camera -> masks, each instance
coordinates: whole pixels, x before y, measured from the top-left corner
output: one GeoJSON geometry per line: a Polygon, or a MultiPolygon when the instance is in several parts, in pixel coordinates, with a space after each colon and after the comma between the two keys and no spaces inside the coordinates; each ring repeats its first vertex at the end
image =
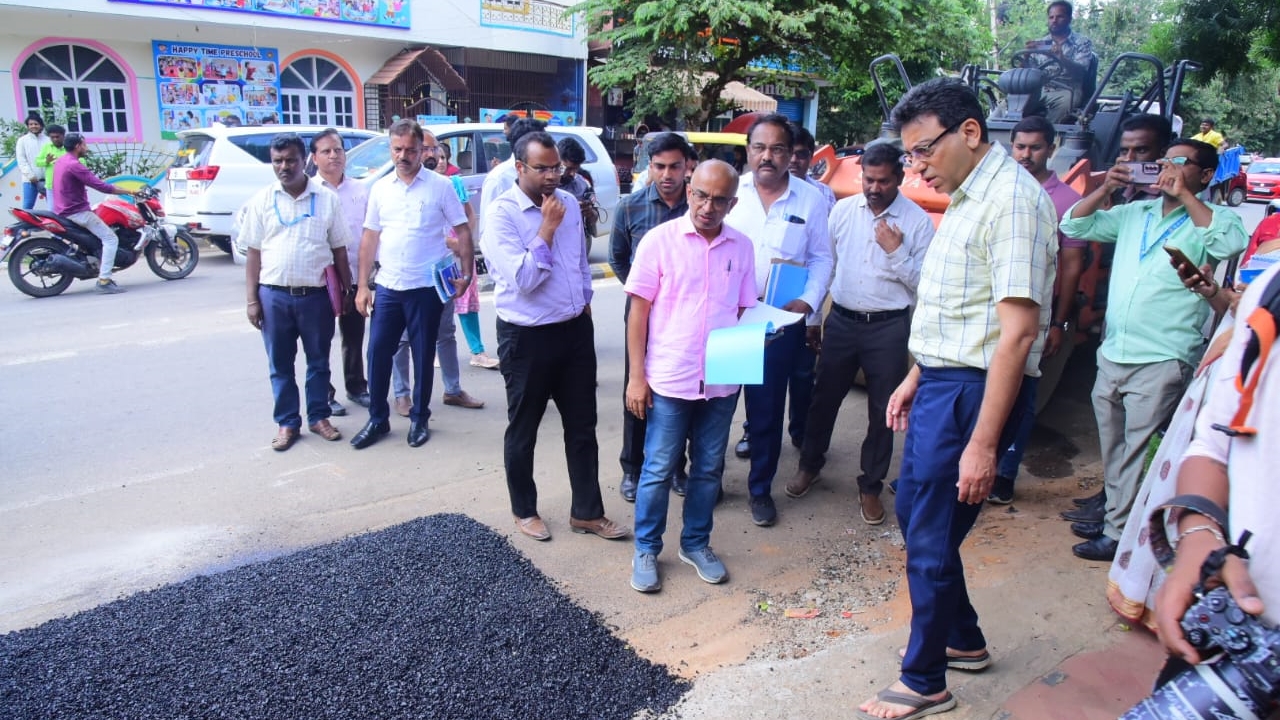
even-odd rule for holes
{"type": "Polygon", "coordinates": [[[1158,181],[1161,170],[1161,165],[1157,162],[1134,162],[1122,162],[1121,164],[1129,168],[1131,175],[1131,182],[1136,185],[1150,185],[1154,184],[1158,181]]]}
{"type": "Polygon", "coordinates": [[[1202,585],[1197,594],[1198,600],[1184,614],[1181,624],[1188,642],[1204,656],[1219,652],[1217,659],[1191,667],[1176,676],[1122,716],[1119,720],[1165,720],[1171,718],[1218,720],[1229,718],[1253,719],[1270,717],[1280,699],[1280,629],[1268,627],[1256,617],[1245,613],[1237,604],[1226,587],[1219,587],[1205,592],[1202,585]]]}

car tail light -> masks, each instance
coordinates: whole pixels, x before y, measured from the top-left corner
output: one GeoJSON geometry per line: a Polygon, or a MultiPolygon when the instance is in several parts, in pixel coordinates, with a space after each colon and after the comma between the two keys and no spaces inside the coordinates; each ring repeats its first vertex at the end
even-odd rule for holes
{"type": "Polygon", "coordinates": [[[204,166],[189,170],[187,174],[187,180],[192,181],[211,181],[215,179],[219,171],[219,166],[204,166]]]}

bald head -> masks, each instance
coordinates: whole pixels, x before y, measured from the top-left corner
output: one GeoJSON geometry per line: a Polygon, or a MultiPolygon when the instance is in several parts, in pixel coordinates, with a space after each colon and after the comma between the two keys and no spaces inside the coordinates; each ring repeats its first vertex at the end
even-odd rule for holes
{"type": "Polygon", "coordinates": [[[738,173],[730,164],[720,160],[709,160],[698,164],[688,185],[688,199],[692,222],[698,232],[709,240],[719,236],[722,228],[724,218],[736,203],[736,197],[739,181],[738,173]]]}

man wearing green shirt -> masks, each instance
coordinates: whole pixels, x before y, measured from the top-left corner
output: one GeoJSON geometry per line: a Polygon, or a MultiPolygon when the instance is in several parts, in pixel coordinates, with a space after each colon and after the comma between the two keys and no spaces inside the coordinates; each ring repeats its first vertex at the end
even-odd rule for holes
{"type": "Polygon", "coordinates": [[[49,140],[39,150],[35,160],[35,165],[44,170],[46,191],[52,198],[53,182],[53,166],[57,159],[61,157],[67,152],[63,144],[66,132],[64,127],[56,124],[50,124],[46,130],[49,140]]]}
{"type": "Polygon", "coordinates": [[[1163,248],[1178,248],[1197,266],[1214,265],[1243,251],[1248,239],[1239,215],[1227,207],[1207,205],[1196,197],[1214,175],[1219,156],[1210,144],[1192,140],[1176,140],[1166,150],[1155,186],[1160,196],[1101,210],[1111,193],[1130,184],[1131,171],[1121,162],[1109,169],[1104,184],[1074,206],[1060,225],[1063,234],[1116,244],[1110,279],[1104,338],[1098,353],[1098,373],[1092,395],[1105,471],[1106,506],[1102,527],[1080,528],[1090,539],[1073,547],[1074,555],[1094,561],[1111,561],[1141,482],[1142,463],[1150,438],[1171,415],[1191,375],[1195,360],[1205,344],[1202,329],[1211,309],[1200,295],[1188,291],[1163,248]]]}

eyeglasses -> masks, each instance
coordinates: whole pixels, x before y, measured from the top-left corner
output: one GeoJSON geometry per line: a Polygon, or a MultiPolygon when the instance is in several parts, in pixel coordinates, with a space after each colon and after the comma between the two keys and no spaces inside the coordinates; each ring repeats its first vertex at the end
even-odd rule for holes
{"type": "Polygon", "coordinates": [[[1201,165],[1193,159],[1183,156],[1175,156],[1173,157],[1163,158],[1157,162],[1172,164],[1179,167],[1188,164],[1199,166],[1201,165]]]}
{"type": "Polygon", "coordinates": [[[785,145],[773,145],[769,146],[759,143],[748,145],[750,151],[754,154],[759,155],[767,153],[775,157],[779,157],[787,155],[792,152],[792,148],[785,145]]]}
{"type": "Polygon", "coordinates": [[[548,166],[528,165],[526,163],[525,168],[539,175],[559,175],[565,173],[565,166],[563,165],[548,166]]]}
{"type": "Polygon", "coordinates": [[[933,154],[935,146],[941,139],[958,129],[968,118],[963,118],[947,128],[941,133],[928,142],[904,153],[901,158],[901,162],[904,166],[908,166],[919,160],[924,160],[930,158],[933,154]]]}
{"type": "Polygon", "coordinates": [[[701,206],[705,205],[709,202],[713,208],[718,211],[722,211],[727,210],[733,198],[731,197],[712,196],[701,190],[697,189],[691,189],[690,194],[694,204],[701,206]]]}

